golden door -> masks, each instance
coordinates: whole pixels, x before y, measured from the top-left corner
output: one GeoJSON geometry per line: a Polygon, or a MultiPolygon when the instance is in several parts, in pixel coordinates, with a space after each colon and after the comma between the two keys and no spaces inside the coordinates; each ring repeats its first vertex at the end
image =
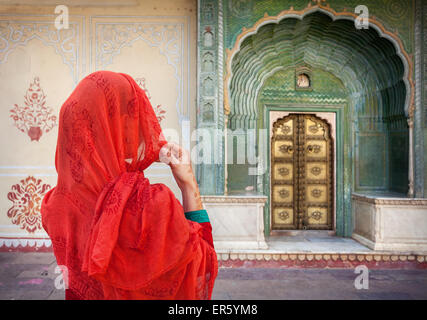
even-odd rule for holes
{"type": "Polygon", "coordinates": [[[332,229],[333,225],[333,160],[333,148],[329,123],[311,114],[292,114],[276,121],[273,125],[273,135],[271,141],[271,200],[272,230],[289,229],[332,229]]]}

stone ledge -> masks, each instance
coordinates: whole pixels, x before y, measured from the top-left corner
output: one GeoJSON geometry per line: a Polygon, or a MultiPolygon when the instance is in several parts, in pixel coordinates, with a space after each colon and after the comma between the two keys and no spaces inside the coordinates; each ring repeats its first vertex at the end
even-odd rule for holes
{"type": "Polygon", "coordinates": [[[353,269],[359,265],[364,265],[370,269],[427,269],[427,255],[414,255],[372,254],[304,254],[300,253],[290,254],[269,254],[263,253],[257,254],[235,253],[218,253],[218,263],[220,268],[337,268],[344,269],[349,268],[353,269]]]}
{"type": "Polygon", "coordinates": [[[352,194],[352,199],[359,201],[379,205],[400,205],[409,206],[407,205],[414,206],[427,206],[427,199],[421,198],[401,198],[385,197],[355,193],[352,194]]]}
{"type": "Polygon", "coordinates": [[[268,197],[267,196],[259,195],[245,195],[237,196],[239,195],[231,196],[213,196],[203,195],[205,196],[201,196],[202,202],[205,203],[216,203],[220,204],[225,203],[259,203],[263,204],[267,201],[268,197]]]}
{"type": "Polygon", "coordinates": [[[320,261],[322,260],[327,261],[331,260],[335,261],[339,260],[344,261],[357,261],[361,262],[365,261],[369,262],[374,261],[378,262],[382,261],[386,262],[407,261],[416,261],[420,263],[427,262],[427,255],[397,254],[369,254],[363,253],[359,254],[355,253],[348,254],[348,253],[294,253],[279,254],[269,253],[240,253],[236,252],[232,253],[225,253],[217,252],[218,260],[224,261],[231,260],[260,260],[271,261],[269,260],[278,261],[285,261],[289,260],[293,261],[297,260],[302,261],[311,261],[315,260],[320,261]]]}
{"type": "Polygon", "coordinates": [[[53,251],[50,238],[0,238],[0,252],[49,252],[53,251]]]}

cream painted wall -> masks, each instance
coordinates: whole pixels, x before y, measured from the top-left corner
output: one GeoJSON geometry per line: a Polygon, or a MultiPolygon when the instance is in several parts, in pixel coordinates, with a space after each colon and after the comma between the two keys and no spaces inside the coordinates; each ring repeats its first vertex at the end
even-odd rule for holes
{"type": "MultiPolygon", "coordinates": [[[[0,0],[0,7],[0,127],[0,147],[2,151],[0,159],[0,249],[19,246],[26,247],[50,245],[46,233],[41,229],[39,209],[42,197],[49,188],[56,186],[56,174],[54,161],[57,133],[57,121],[48,121],[54,128],[37,136],[37,129],[32,129],[32,138],[25,132],[21,132],[16,125],[29,124],[28,120],[15,122],[11,109],[25,107],[25,96],[30,93],[30,105],[37,110],[43,102],[36,100],[45,94],[45,106],[51,109],[48,116],[58,116],[61,105],[81,78],[96,70],[111,70],[131,74],[148,92],[152,105],[166,112],[161,124],[167,135],[171,128],[180,134],[172,139],[190,148],[190,130],[195,128],[196,92],[197,14],[196,1],[182,0],[128,1],[62,1],[69,9],[69,30],[56,30],[54,23],[57,16],[54,12],[57,1],[18,1],[0,0]],[[31,211],[27,203],[23,202],[24,197],[30,199],[35,206],[31,211]],[[35,90],[39,90],[36,97],[31,98],[35,90]],[[181,130],[189,124],[189,131],[181,130]],[[33,91],[29,91],[31,83],[33,91]]],[[[175,193],[177,197],[181,196],[167,166],[156,163],[145,172],[152,183],[161,182],[167,184],[175,193]]]]}

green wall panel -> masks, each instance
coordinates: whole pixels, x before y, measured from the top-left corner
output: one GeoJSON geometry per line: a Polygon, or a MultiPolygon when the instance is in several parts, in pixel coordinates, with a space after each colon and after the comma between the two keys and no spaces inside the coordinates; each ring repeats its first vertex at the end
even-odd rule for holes
{"type": "Polygon", "coordinates": [[[367,133],[359,135],[358,139],[358,147],[357,154],[358,162],[356,165],[356,175],[357,173],[356,182],[357,184],[356,189],[363,189],[383,190],[387,189],[387,176],[386,169],[387,165],[386,152],[387,147],[386,144],[386,135],[383,133],[367,133]]]}
{"type": "Polygon", "coordinates": [[[396,192],[404,194],[408,193],[408,164],[407,157],[409,150],[409,138],[407,132],[394,132],[390,134],[390,190],[396,192]]]}

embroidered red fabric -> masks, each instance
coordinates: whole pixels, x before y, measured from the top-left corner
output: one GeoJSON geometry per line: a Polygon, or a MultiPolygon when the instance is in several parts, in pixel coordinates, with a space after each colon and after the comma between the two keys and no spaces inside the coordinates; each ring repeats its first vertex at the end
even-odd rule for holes
{"type": "Polygon", "coordinates": [[[61,108],[55,162],[58,175],[57,185],[44,196],[41,209],[43,226],[51,238],[57,263],[66,267],[65,278],[68,287],[66,299],[210,299],[217,272],[217,259],[212,243],[206,240],[206,229],[199,224],[186,219],[181,205],[169,188],[162,184],[150,184],[142,171],[158,159],[159,150],[166,142],[152,107],[144,92],[129,75],[99,70],[81,81],[61,108]]]}

